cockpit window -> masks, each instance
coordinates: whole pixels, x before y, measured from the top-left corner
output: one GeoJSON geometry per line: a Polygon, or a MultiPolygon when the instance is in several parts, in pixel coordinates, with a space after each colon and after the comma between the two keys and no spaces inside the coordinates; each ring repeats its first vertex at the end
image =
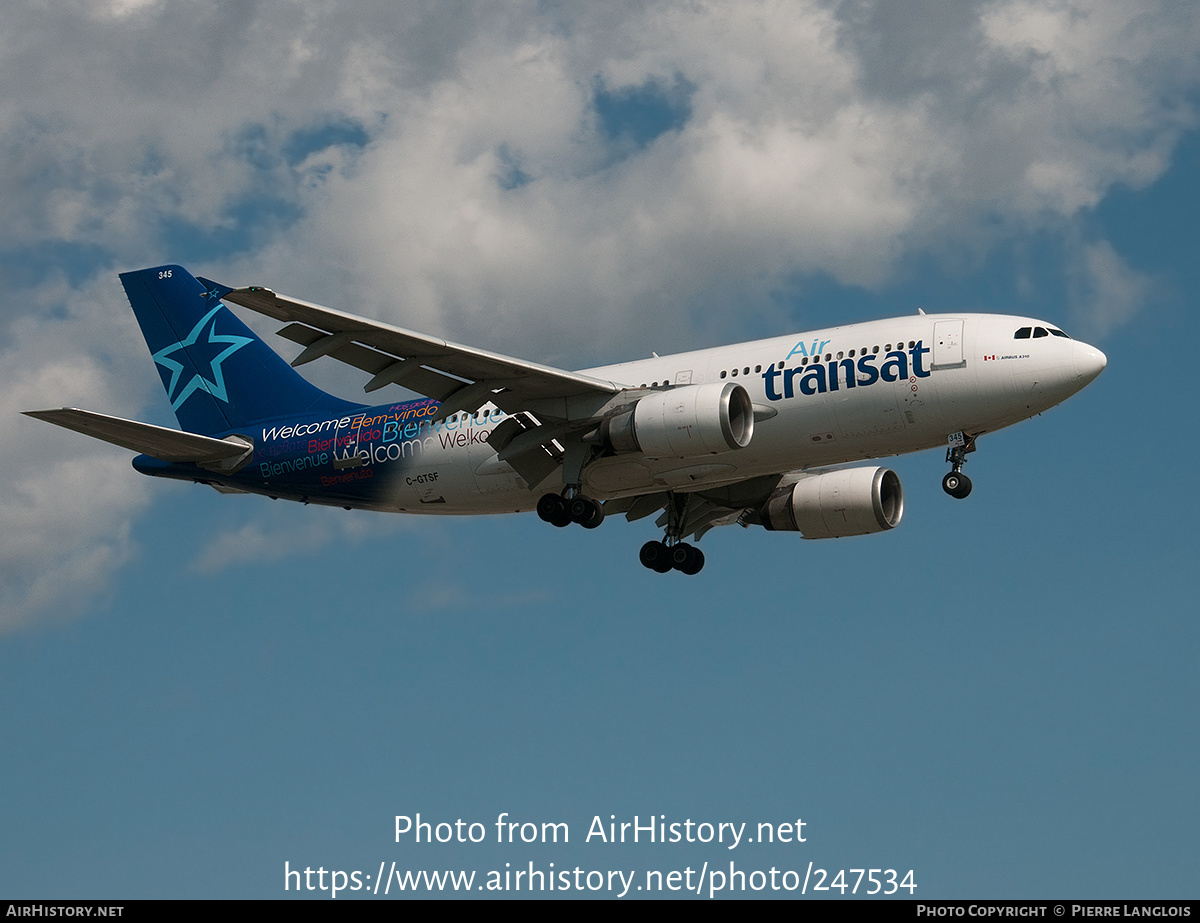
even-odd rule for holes
{"type": "Polygon", "coordinates": [[[1033,337],[1036,338],[1046,337],[1048,333],[1046,329],[1041,327],[1036,327],[1033,331],[1033,337]]]}
{"type": "Polygon", "coordinates": [[[1070,337],[1064,332],[1055,328],[1049,328],[1049,332],[1053,335],[1058,337],[1070,339],[1070,337]]]}
{"type": "Polygon", "coordinates": [[[1030,339],[1032,327],[1022,327],[1015,332],[1014,339],[1030,339]]]}

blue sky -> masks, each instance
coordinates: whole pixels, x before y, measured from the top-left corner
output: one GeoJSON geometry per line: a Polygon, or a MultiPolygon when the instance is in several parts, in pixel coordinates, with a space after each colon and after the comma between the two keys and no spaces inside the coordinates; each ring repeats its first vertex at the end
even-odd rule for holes
{"type": "MultiPolygon", "coordinates": [[[[0,117],[8,164],[0,204],[0,389],[12,431],[0,454],[10,489],[0,503],[0,895],[15,897],[283,897],[283,867],[517,868],[664,869],[734,860],[740,868],[912,868],[920,897],[1195,897],[1198,630],[1190,597],[1198,504],[1186,473],[1194,446],[1196,240],[1200,23],[1190,4],[1049,3],[923,4],[902,23],[881,3],[768,5],[724,10],[656,3],[580,13],[545,5],[397,12],[385,2],[303,13],[283,2],[237,11],[131,0],[80,10],[11,3],[0,18],[29,41],[0,55],[10,105],[0,117]],[[826,542],[731,527],[705,536],[706,570],[695,579],[651,574],[635,562],[650,521],[559,533],[532,517],[417,519],[304,508],[141,478],[124,453],[16,415],[18,410],[71,405],[174,425],[115,273],[170,260],[231,284],[262,283],[302,298],[567,368],[916,311],[990,311],[1041,316],[1107,352],[1105,374],[1062,407],[981,441],[967,468],[976,490],[961,504],[942,494],[940,452],[890,459],[906,490],[905,522],[893,533],[826,542]],[[581,842],[593,816],[807,824],[804,845],[612,846],[581,842]],[[568,822],[568,846],[395,844],[394,815],[438,820],[568,822]]],[[[355,399],[361,375],[314,362],[315,382],[355,399]]]]}

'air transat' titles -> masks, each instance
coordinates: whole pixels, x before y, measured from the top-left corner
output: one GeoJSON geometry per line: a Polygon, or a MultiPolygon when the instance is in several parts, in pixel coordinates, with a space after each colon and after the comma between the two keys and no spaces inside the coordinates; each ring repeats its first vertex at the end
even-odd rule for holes
{"type": "Polygon", "coordinates": [[[797,392],[808,396],[835,391],[844,388],[867,387],[880,381],[893,382],[906,380],[912,376],[920,378],[928,377],[932,372],[922,364],[929,351],[919,339],[906,352],[899,349],[887,352],[882,357],[877,353],[864,353],[856,358],[844,358],[779,370],[775,363],[762,374],[768,400],[775,401],[795,397],[797,392]],[[782,379],[782,394],[777,390],[782,379]],[[882,364],[875,365],[882,358],[882,364]]]}

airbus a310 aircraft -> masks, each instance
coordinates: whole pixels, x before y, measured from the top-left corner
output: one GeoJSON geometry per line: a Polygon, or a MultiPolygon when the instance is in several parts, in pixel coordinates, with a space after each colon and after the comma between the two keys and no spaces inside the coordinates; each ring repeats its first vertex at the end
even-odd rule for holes
{"type": "Polygon", "coordinates": [[[393,512],[468,514],[535,511],[550,525],[594,528],[614,512],[633,520],[656,513],[665,538],[641,546],[640,562],[656,571],[700,572],[704,554],[691,543],[717,524],[755,525],[817,539],[881,532],[899,525],[904,505],[897,474],[883,467],[837,467],[847,463],[945,446],[950,467],[942,486],[953,498],[966,498],[972,485],[961,470],[979,435],[1016,423],[1056,405],[1091,382],[1107,364],[1103,353],[1036,319],[978,314],[914,315],[571,372],[479,350],[293,299],[260,287],[229,288],[170,265],[120,275],[182,431],[76,409],[32,411],[27,414],[141,453],[132,463],[143,474],[200,482],[225,493],[249,492],[298,501],[393,512]],[[370,406],[339,399],[311,385],[292,367],[328,355],[368,372],[367,393],[394,384],[426,397],[370,406]],[[222,304],[226,301],[286,322],[280,334],[304,348],[289,366],[222,304]]]}

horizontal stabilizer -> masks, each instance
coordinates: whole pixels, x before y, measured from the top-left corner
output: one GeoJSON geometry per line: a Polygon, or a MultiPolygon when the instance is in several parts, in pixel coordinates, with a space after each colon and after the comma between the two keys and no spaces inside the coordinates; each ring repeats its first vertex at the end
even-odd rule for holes
{"type": "Polygon", "coordinates": [[[209,465],[234,461],[248,454],[254,447],[247,441],[235,436],[219,439],[78,409],[64,408],[49,410],[23,412],[28,416],[54,424],[167,462],[190,463],[209,465]]]}

